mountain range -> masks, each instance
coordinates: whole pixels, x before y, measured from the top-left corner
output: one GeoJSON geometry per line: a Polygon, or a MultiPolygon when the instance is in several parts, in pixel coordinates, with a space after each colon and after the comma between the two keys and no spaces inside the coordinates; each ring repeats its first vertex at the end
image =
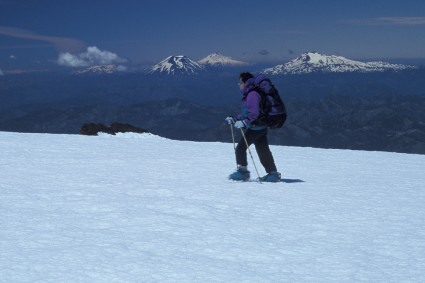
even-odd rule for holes
{"type": "MultiPolygon", "coordinates": [[[[228,140],[229,129],[225,125],[221,128],[223,117],[239,112],[240,95],[237,83],[237,75],[246,69],[264,71],[257,65],[244,65],[232,64],[232,58],[218,54],[196,61],[182,55],[169,57],[156,65],[156,70],[149,73],[140,66],[103,65],[82,69],[74,69],[71,76],[69,71],[11,74],[6,71],[4,76],[0,76],[0,130],[25,132],[78,133],[80,126],[86,123],[129,123],[170,138],[207,141],[228,140]],[[224,58],[230,63],[218,64],[224,58]]],[[[283,72],[271,72],[270,76],[286,104],[289,115],[288,121],[280,133],[269,139],[273,144],[392,151],[425,154],[424,104],[425,100],[425,68],[379,62],[358,62],[338,56],[329,56],[309,51],[276,69],[283,72]]]]}
{"type": "Polygon", "coordinates": [[[222,55],[218,53],[213,53],[198,61],[197,62],[184,55],[170,56],[146,70],[147,74],[184,75],[196,75],[205,72],[210,68],[225,67],[245,66],[249,64],[244,62],[235,60],[230,57],[222,55]]]}
{"type": "Polygon", "coordinates": [[[378,61],[376,62],[363,62],[351,60],[341,56],[331,55],[325,55],[315,52],[305,52],[300,56],[293,60],[285,64],[275,66],[275,67],[265,69],[263,73],[272,75],[291,74],[303,74],[319,72],[328,73],[360,72],[364,73],[369,72],[396,71],[415,68],[414,66],[399,64],[392,64],[385,62],[378,61]]]}
{"type": "MultiPolygon", "coordinates": [[[[349,59],[342,56],[330,55],[326,55],[316,52],[305,52],[296,58],[286,63],[255,71],[271,75],[301,74],[316,73],[345,73],[352,72],[363,73],[393,71],[397,71],[418,68],[412,65],[396,64],[381,61],[363,62],[349,59]]],[[[242,67],[251,65],[249,63],[236,60],[218,53],[213,53],[198,61],[193,60],[185,55],[173,55],[166,58],[157,64],[145,69],[144,73],[155,75],[197,75],[206,73],[212,69],[231,67],[242,67]]],[[[78,75],[87,73],[96,74],[110,74],[112,73],[126,71],[123,66],[108,65],[106,66],[94,66],[77,71],[78,75]]]]}

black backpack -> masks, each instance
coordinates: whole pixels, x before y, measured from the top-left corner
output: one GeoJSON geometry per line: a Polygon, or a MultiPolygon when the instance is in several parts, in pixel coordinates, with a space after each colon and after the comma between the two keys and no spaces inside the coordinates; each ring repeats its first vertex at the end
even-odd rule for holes
{"type": "Polygon", "coordinates": [[[259,125],[264,125],[271,129],[280,128],[283,126],[287,118],[286,108],[277,90],[272,83],[271,80],[264,75],[261,74],[255,78],[253,91],[254,90],[260,94],[261,98],[260,108],[261,112],[259,117],[256,122],[259,125]]]}

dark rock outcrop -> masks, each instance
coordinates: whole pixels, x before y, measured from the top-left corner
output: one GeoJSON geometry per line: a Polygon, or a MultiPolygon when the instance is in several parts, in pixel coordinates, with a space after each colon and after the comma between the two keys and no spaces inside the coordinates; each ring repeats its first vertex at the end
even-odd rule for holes
{"type": "Polygon", "coordinates": [[[117,123],[113,123],[109,126],[105,126],[104,124],[87,123],[82,126],[80,130],[80,134],[83,135],[96,135],[100,132],[106,133],[114,135],[117,133],[121,132],[123,133],[127,132],[140,133],[148,133],[148,131],[144,129],[128,124],[117,123]]]}

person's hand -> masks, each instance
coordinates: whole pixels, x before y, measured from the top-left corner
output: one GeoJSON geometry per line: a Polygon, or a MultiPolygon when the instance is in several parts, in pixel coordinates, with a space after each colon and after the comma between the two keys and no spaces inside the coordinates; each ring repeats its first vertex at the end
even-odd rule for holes
{"type": "Polygon", "coordinates": [[[234,117],[230,116],[229,116],[227,117],[226,117],[225,121],[230,125],[236,124],[235,123],[236,121],[234,117]]]}
{"type": "Polygon", "coordinates": [[[245,124],[243,121],[239,120],[240,121],[236,121],[234,125],[236,128],[241,129],[247,126],[245,124]]]}

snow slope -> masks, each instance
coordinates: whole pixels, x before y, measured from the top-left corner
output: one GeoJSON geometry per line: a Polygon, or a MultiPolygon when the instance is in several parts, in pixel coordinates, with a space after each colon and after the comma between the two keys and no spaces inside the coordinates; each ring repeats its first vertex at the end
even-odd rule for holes
{"type": "MultiPolygon", "coordinates": [[[[0,132],[0,282],[425,282],[425,175],[425,156],[390,153],[272,146],[278,168],[284,173],[285,182],[276,184],[238,183],[225,179],[235,168],[233,144],[174,141],[150,135],[124,134],[93,137],[72,135],[26,134],[0,132]]],[[[264,174],[254,149],[253,154],[260,170],[264,174]]]]}

